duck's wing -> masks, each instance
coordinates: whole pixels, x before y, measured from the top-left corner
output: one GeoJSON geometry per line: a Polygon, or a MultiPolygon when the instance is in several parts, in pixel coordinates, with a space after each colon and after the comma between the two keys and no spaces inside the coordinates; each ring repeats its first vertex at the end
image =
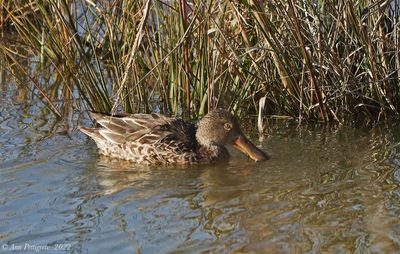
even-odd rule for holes
{"type": "Polygon", "coordinates": [[[128,142],[138,142],[144,144],[148,144],[167,143],[173,146],[178,146],[182,148],[195,146],[195,128],[193,124],[185,123],[182,119],[178,118],[167,117],[163,115],[155,113],[151,114],[145,114],[117,115],[111,116],[98,113],[91,113],[91,115],[96,122],[100,127],[90,128],[86,128],[80,127],[81,131],[88,135],[96,141],[108,141],[115,144],[122,144],[128,142]]]}

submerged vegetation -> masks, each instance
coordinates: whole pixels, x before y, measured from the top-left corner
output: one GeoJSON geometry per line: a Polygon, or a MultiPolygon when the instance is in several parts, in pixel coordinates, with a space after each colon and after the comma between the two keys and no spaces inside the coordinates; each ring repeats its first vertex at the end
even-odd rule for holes
{"type": "Polygon", "coordinates": [[[131,112],[159,111],[195,117],[206,113],[210,108],[225,107],[241,115],[257,112],[259,99],[266,98],[265,112],[270,115],[284,116],[300,120],[334,121],[359,120],[374,121],[397,118],[400,104],[400,31],[400,0],[381,1],[363,0],[357,1],[279,0],[217,1],[213,0],[199,1],[178,0],[98,1],[82,0],[16,1],[2,0],[1,4],[0,67],[15,78],[17,84],[28,88],[56,114],[60,116],[66,101],[73,101],[75,106],[102,112],[126,111],[131,112]]]}

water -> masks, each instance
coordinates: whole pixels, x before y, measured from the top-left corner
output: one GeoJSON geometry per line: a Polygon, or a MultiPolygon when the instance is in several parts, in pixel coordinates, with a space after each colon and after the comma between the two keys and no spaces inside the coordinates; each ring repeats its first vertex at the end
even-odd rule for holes
{"type": "MultiPolygon", "coordinates": [[[[254,163],[238,152],[231,150],[232,158],[228,163],[183,167],[145,167],[98,156],[94,143],[76,130],[77,113],[71,112],[69,119],[58,122],[38,103],[26,103],[16,100],[16,92],[2,92],[0,108],[0,253],[9,253],[13,250],[20,253],[265,253],[400,253],[400,151],[398,147],[400,140],[400,129],[396,127],[357,128],[339,127],[298,127],[290,124],[272,124],[268,129],[269,135],[261,145],[273,158],[266,163],[254,163]]],[[[89,124],[85,119],[80,121],[89,124]]]]}

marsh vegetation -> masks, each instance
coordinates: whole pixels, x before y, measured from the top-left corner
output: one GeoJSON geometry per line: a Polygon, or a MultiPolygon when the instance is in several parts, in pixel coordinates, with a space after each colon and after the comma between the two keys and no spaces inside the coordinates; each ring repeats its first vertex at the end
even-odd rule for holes
{"type": "Polygon", "coordinates": [[[349,120],[376,121],[397,118],[399,114],[400,94],[399,84],[400,62],[399,1],[319,1],[315,0],[289,1],[278,0],[270,1],[251,0],[245,1],[164,1],[160,0],[118,1],[70,1],[60,0],[38,1],[1,1],[1,68],[11,75],[19,85],[26,87],[57,115],[61,116],[65,106],[102,112],[144,112],[159,111],[177,115],[196,117],[205,114],[210,108],[223,107],[242,115],[257,113],[260,98],[266,97],[265,114],[272,116],[281,116],[301,120],[344,122],[349,120]]]}

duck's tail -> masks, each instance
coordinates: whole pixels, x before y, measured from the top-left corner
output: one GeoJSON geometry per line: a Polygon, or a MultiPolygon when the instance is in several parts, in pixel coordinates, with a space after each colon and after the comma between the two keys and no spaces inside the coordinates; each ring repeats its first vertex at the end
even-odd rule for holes
{"type": "Polygon", "coordinates": [[[78,126],[78,129],[82,132],[96,141],[101,140],[103,139],[97,128],[87,128],[82,126],[78,126]]]}

